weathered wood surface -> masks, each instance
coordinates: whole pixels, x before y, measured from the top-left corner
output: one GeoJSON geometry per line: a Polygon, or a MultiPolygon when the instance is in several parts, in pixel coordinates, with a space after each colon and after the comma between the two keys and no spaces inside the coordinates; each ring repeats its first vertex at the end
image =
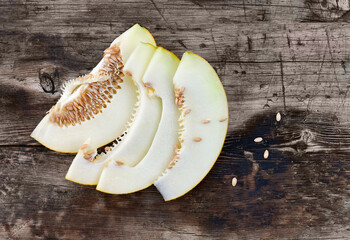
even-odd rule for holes
{"type": "Polygon", "coordinates": [[[0,8],[0,239],[191,239],[206,238],[210,239],[301,238],[347,239],[350,235],[350,110],[348,93],[349,89],[350,4],[348,0],[310,0],[164,1],[63,1],[2,1],[0,8]],[[200,185],[180,199],[165,204],[154,187],[131,195],[113,196],[97,192],[91,187],[82,186],[63,180],[73,156],[53,152],[40,145],[28,136],[48,109],[58,100],[62,83],[92,69],[99,60],[103,51],[114,38],[135,23],[140,23],[152,32],[158,44],[172,51],[178,56],[188,49],[201,55],[213,64],[221,78],[227,93],[230,107],[229,133],[222,153],[213,169],[200,185]],[[266,148],[271,152],[267,160],[262,157],[266,148]],[[278,111],[283,115],[279,123],[274,117],[278,111]],[[230,181],[237,176],[238,184],[233,188],[230,181]],[[253,138],[264,137],[264,142],[254,143],[253,138]]]}

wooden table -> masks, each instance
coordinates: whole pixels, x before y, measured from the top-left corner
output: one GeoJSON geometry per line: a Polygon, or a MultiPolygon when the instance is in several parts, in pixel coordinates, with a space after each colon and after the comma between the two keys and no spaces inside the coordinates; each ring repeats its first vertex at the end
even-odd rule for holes
{"type": "Polygon", "coordinates": [[[73,1],[1,0],[0,8],[0,239],[247,239],[297,238],[302,239],[350,239],[350,109],[348,93],[350,88],[350,24],[349,0],[305,0],[167,1],[114,1],[110,0],[90,1],[73,1]],[[221,156],[207,177],[193,190],[182,198],[165,203],[154,187],[129,195],[108,195],[65,180],[65,175],[74,156],[52,152],[28,137],[35,126],[60,96],[60,86],[67,80],[89,72],[99,60],[111,41],[135,22],[148,28],[153,34],[158,44],[172,51],[180,58],[184,51],[190,50],[206,58],[216,69],[224,85],[228,97],[230,112],[229,132],[221,156]],[[234,176],[239,180],[234,188],[231,181],[234,176]],[[266,148],[270,153],[267,159],[262,158],[266,148]],[[255,137],[263,137],[263,142],[254,142],[255,137]],[[275,119],[277,112],[281,113],[281,122],[275,119]]]}

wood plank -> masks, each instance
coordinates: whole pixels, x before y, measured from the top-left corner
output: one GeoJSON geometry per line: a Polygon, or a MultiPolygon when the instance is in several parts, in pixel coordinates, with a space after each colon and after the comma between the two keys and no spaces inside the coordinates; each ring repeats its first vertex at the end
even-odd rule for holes
{"type": "Polygon", "coordinates": [[[35,0],[25,1],[0,1],[0,239],[107,239],[116,238],[153,239],[266,239],[281,238],[316,239],[345,238],[350,234],[350,161],[348,77],[350,67],[349,54],[350,34],[349,27],[349,0],[300,0],[176,1],[155,0],[123,1],[102,0],[97,3],[80,0],[72,2],[63,0],[43,2],[35,0]],[[95,191],[93,187],[82,186],[66,181],[64,177],[73,156],[56,153],[42,147],[28,136],[35,126],[60,96],[60,88],[65,81],[90,71],[100,59],[104,50],[114,38],[136,22],[148,28],[155,37],[158,44],[172,51],[180,58],[184,51],[190,50],[206,58],[216,69],[226,89],[230,110],[229,132],[223,151],[213,169],[200,185],[180,199],[165,204],[154,187],[131,195],[113,196],[95,191]],[[239,180],[234,188],[230,182],[234,176],[239,180]],[[275,118],[278,111],[283,119],[278,123],[275,118]],[[269,157],[265,160],[262,153],[269,149],[269,157]],[[261,143],[254,142],[255,137],[264,137],[261,143]]]}
{"type": "MultiPolygon", "coordinates": [[[[282,29],[272,30],[265,35],[258,29],[268,25],[256,27],[251,26],[251,34],[247,36],[240,33],[236,26],[224,25],[210,33],[202,33],[208,36],[197,36],[196,32],[189,31],[186,39],[182,39],[182,43],[190,49],[208,59],[218,71],[227,92],[233,114],[230,121],[230,129],[242,123],[244,119],[268,106],[283,109],[284,107],[320,110],[338,114],[342,121],[348,122],[349,117],[346,99],[349,87],[346,73],[349,69],[349,32],[344,32],[344,26],[337,28],[331,24],[319,26],[312,24],[305,27],[301,25],[291,27],[291,32],[282,29]],[[201,49],[200,44],[202,38],[209,42],[202,41],[207,47],[201,49]],[[286,92],[282,91],[282,80],[286,92]],[[325,26],[331,30],[323,30],[325,26]],[[241,113],[238,117],[235,112],[241,113]]],[[[92,69],[100,57],[102,51],[108,44],[98,43],[100,49],[95,50],[89,55],[89,43],[82,41],[85,46],[83,55],[79,55],[79,48],[70,53],[69,49],[76,45],[71,43],[63,44],[66,40],[54,40],[60,38],[52,36],[45,36],[34,34],[15,33],[1,35],[1,42],[10,42],[2,48],[12,49],[4,52],[0,76],[2,103],[1,114],[0,139],[3,144],[24,144],[37,145],[28,136],[46,112],[57,100],[60,94],[60,88],[65,81],[87,72],[92,69]],[[40,86],[39,72],[47,74],[46,85],[40,86]],[[28,48],[21,54],[16,53],[23,47],[28,48]],[[58,49],[54,55],[50,55],[54,49],[58,49]],[[17,96],[21,96],[19,101],[17,96]]],[[[168,44],[163,41],[170,32],[152,31],[163,35],[156,39],[160,45],[168,44]]],[[[182,46],[181,53],[175,48],[179,57],[185,50],[182,46]]]]}
{"type": "Polygon", "coordinates": [[[322,237],[346,236],[350,229],[346,228],[350,215],[348,200],[350,195],[349,129],[335,124],[334,116],[296,111],[283,114],[281,122],[276,122],[274,112],[265,112],[248,120],[245,128],[230,133],[218,162],[202,183],[187,195],[174,201],[165,204],[153,186],[135,194],[118,196],[108,195],[95,191],[92,187],[82,186],[63,180],[72,156],[53,152],[42,147],[14,147],[0,148],[1,170],[1,206],[3,230],[3,236],[21,237],[26,235],[42,237],[70,238],[75,235],[88,238],[97,238],[103,234],[106,238],[134,236],[144,239],[151,236],[155,238],[168,238],[179,236],[218,238],[229,237],[262,237],[266,238],[297,237],[318,236],[322,237]],[[269,149],[270,153],[268,160],[263,158],[264,149],[269,149]],[[237,177],[238,185],[232,188],[231,181],[232,177],[237,177]],[[263,142],[257,144],[252,140],[259,136],[263,137],[263,142]],[[319,229],[329,229],[319,233],[319,229]],[[332,228],[337,228],[336,234],[332,228]]]}

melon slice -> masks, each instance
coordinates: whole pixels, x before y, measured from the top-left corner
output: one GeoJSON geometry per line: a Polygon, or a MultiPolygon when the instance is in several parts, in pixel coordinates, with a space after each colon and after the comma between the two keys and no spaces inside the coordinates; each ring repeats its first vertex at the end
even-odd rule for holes
{"type": "Polygon", "coordinates": [[[162,176],[157,179],[154,184],[166,201],[180,197],[195,187],[207,174],[213,166],[221,151],[225,138],[228,126],[228,106],[225,92],[220,80],[215,71],[208,62],[199,56],[190,52],[186,52],[183,56],[174,78],[176,101],[181,113],[179,120],[180,128],[180,134],[179,138],[181,144],[177,150],[174,160],[169,166],[162,176]]]}
{"type": "Polygon", "coordinates": [[[154,89],[154,94],[160,97],[162,102],[162,113],[160,122],[155,136],[151,146],[147,154],[135,167],[131,167],[124,164],[117,159],[112,158],[105,166],[103,170],[97,186],[97,190],[108,193],[117,194],[122,194],[134,192],[146,188],[151,185],[164,170],[165,170],[175,154],[174,147],[177,143],[178,139],[178,122],[179,112],[175,104],[174,91],[172,80],[179,63],[179,59],[170,52],[162,48],[158,47],[144,75],[143,80],[150,87],[154,89]]]}
{"type": "Polygon", "coordinates": [[[146,154],[151,145],[159,124],[162,111],[162,105],[159,97],[153,94],[152,90],[142,80],[143,75],[156,49],[155,47],[149,44],[140,43],[128,60],[124,67],[125,72],[132,76],[138,89],[139,95],[138,106],[134,115],[133,114],[134,121],[132,121],[121,141],[113,147],[105,147],[109,150],[96,156],[97,150],[91,148],[91,140],[88,140],[80,149],[73,161],[66,176],[66,179],[82,184],[95,185],[97,184],[105,163],[110,159],[117,159],[119,164],[125,164],[129,166],[135,166],[146,154]]]}
{"type": "Polygon", "coordinates": [[[31,136],[39,142],[49,148],[56,151],[73,153],[78,151],[81,145],[89,138],[94,139],[91,142],[91,147],[96,148],[104,145],[112,141],[124,132],[127,123],[130,119],[137,100],[136,88],[131,78],[123,75],[123,66],[127,61],[132,52],[141,41],[155,45],[155,42],[148,30],[136,24],[114,40],[110,47],[106,49],[103,58],[91,73],[68,82],[65,86],[61,97],[56,104],[51,109],[34,130],[31,136]]]}

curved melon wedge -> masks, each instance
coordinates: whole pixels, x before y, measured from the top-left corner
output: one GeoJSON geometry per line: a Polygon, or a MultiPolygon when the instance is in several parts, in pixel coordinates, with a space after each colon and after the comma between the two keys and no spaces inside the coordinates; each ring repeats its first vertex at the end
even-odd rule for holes
{"type": "Polygon", "coordinates": [[[154,39],[148,30],[136,24],[114,40],[110,47],[105,50],[104,57],[94,69],[89,74],[70,81],[65,86],[61,97],[33,131],[31,136],[45,146],[55,151],[72,153],[77,152],[82,144],[89,138],[94,139],[91,143],[93,148],[97,148],[110,142],[123,133],[134,109],[137,97],[135,86],[131,78],[123,75],[123,67],[132,52],[140,42],[146,42],[155,45],[154,39]]]}
{"type": "Polygon", "coordinates": [[[180,197],[195,187],[207,174],[213,166],[221,151],[225,138],[228,126],[228,106],[225,92],[220,80],[216,73],[209,63],[199,56],[190,52],[186,52],[183,56],[177,71],[174,77],[175,92],[177,101],[181,114],[179,121],[180,127],[180,138],[181,145],[178,150],[174,161],[163,174],[154,184],[166,201],[180,197]]]}
{"type": "Polygon", "coordinates": [[[142,78],[155,51],[157,48],[149,44],[140,43],[136,49],[135,49],[124,67],[124,71],[131,75],[139,91],[139,99],[135,115],[133,115],[134,121],[132,121],[121,141],[112,148],[108,147],[108,152],[96,155],[97,151],[90,146],[91,140],[85,143],[74,159],[65,178],[68,180],[82,184],[95,185],[97,184],[105,163],[110,159],[118,159],[119,163],[125,164],[129,166],[134,166],[145,156],[151,145],[154,137],[157,130],[161,115],[162,107],[160,99],[155,95],[149,93],[150,89],[144,85],[142,78]],[[92,153],[92,158],[90,157],[92,153]]]}
{"type": "Polygon", "coordinates": [[[170,52],[162,48],[158,47],[143,77],[143,81],[154,89],[154,94],[160,97],[162,101],[162,113],[160,123],[150,149],[146,155],[134,168],[120,163],[117,159],[111,159],[105,166],[103,170],[97,186],[97,190],[108,193],[117,194],[125,194],[141,190],[151,185],[166,168],[174,155],[174,147],[177,143],[178,139],[178,111],[174,101],[174,96],[172,80],[179,63],[179,59],[170,52]]]}

